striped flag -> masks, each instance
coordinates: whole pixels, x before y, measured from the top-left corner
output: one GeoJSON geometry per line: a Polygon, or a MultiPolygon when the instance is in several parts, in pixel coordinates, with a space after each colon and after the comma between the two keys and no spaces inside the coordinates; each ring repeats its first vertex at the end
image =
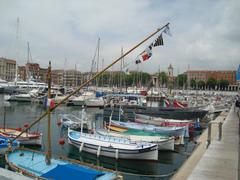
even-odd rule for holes
{"type": "Polygon", "coordinates": [[[154,47],[159,46],[165,45],[164,44],[162,35],[161,33],[155,41],[153,45],[154,47]]]}

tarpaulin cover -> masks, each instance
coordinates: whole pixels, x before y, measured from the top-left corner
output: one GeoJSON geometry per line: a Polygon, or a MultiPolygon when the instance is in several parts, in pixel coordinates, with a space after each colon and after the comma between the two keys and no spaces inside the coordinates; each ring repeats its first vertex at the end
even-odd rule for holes
{"type": "Polygon", "coordinates": [[[41,177],[54,179],[57,180],[77,180],[81,179],[88,180],[93,180],[100,176],[105,174],[99,171],[88,168],[75,165],[71,164],[67,164],[65,165],[57,165],[56,168],[55,168],[48,172],[42,175],[41,177]]]}

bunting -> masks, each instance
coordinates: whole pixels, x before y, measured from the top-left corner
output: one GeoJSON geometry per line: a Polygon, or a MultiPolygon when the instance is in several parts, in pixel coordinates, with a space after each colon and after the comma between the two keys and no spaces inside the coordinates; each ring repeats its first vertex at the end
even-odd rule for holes
{"type": "Polygon", "coordinates": [[[169,26],[167,25],[163,31],[164,33],[170,36],[172,36],[172,34],[171,34],[169,26]]]}
{"type": "Polygon", "coordinates": [[[154,47],[159,46],[163,46],[164,44],[162,35],[161,33],[155,41],[154,44],[152,43],[154,47]]]}

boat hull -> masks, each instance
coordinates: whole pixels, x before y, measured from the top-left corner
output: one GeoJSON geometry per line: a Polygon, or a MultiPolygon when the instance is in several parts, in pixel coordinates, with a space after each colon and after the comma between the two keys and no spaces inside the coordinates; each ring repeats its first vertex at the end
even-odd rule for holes
{"type": "MultiPolygon", "coordinates": [[[[118,159],[126,159],[145,160],[157,160],[158,154],[157,148],[155,147],[151,149],[146,149],[147,152],[142,151],[142,152],[137,150],[127,151],[119,149],[118,152],[118,158],[116,158],[116,150],[115,148],[111,148],[101,147],[101,151],[99,155],[118,159]]],[[[92,145],[94,144],[89,144],[85,143],[83,148],[82,151],[97,155],[98,151],[98,146],[92,145]]],[[[74,141],[69,139],[68,142],[78,148],[80,148],[82,143],[80,142],[74,141]]]]}
{"type": "Polygon", "coordinates": [[[82,133],[70,130],[68,130],[68,142],[78,148],[80,152],[83,151],[93,154],[95,154],[99,157],[100,156],[104,156],[119,159],[128,159],[149,160],[158,160],[158,151],[157,146],[158,145],[145,142],[146,143],[140,143],[132,142],[128,139],[119,138],[115,137],[105,136],[94,134],[90,134],[82,133]]]}

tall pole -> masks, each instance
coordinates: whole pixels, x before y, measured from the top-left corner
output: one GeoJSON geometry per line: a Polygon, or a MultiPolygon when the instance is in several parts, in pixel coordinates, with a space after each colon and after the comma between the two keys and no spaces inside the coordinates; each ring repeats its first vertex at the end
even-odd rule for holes
{"type": "MultiPolygon", "coordinates": [[[[48,134],[48,143],[47,141],[48,147],[46,157],[46,161],[47,165],[50,165],[51,163],[51,106],[50,104],[52,103],[50,103],[47,111],[48,127],[47,136],[48,134]]],[[[51,61],[49,62],[48,73],[48,100],[51,99],[51,61]]]]}
{"type": "MultiPolygon", "coordinates": [[[[83,83],[74,91],[64,98],[57,104],[54,107],[50,108],[50,111],[52,111],[58,107],[59,105],[63,103],[67,100],[72,96],[76,94],[81,89],[85,86],[87,85],[93,80],[101,75],[107,70],[126,56],[142,44],[155,35],[160,31],[169,25],[169,23],[167,23],[167,24],[158,29],[139,43],[133,47],[120,57],[112,62],[112,63],[107,66],[101,71],[94,75],[94,76],[87,80],[83,83]]],[[[49,113],[46,112],[43,114],[34,121],[29,127],[25,129],[14,138],[10,141],[12,142],[22,135],[22,134],[28,130],[36,124],[49,113]]]]}

